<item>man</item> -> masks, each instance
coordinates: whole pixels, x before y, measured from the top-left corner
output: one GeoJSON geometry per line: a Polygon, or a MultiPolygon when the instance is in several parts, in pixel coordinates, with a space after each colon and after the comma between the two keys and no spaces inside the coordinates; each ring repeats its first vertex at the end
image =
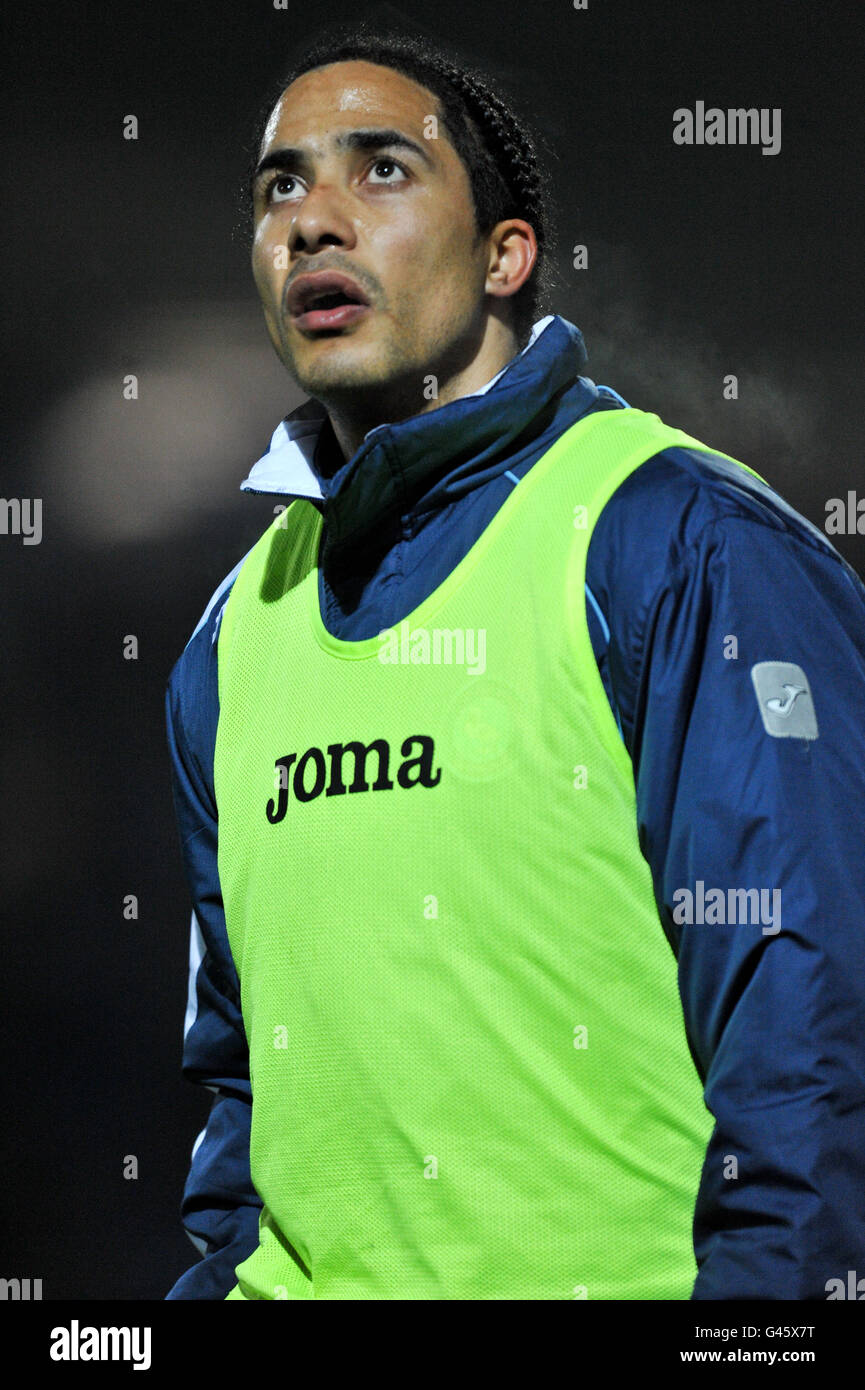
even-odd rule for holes
{"type": "Polygon", "coordinates": [[[489,86],[420,42],[359,37],[321,40],[283,82],[255,149],[253,270],[274,349],[311,400],[281,423],[243,487],[291,502],[215,594],[169,681],[167,704],[178,816],[194,908],[183,1073],[216,1093],[183,1194],[183,1222],[204,1259],[179,1279],[168,1298],[813,1299],[865,1261],[862,827],[865,814],[865,588],[832,546],[749,468],[670,428],[579,373],[587,358],[579,330],[556,314],[536,317],[547,243],[544,185],[531,140],[489,86]]]}

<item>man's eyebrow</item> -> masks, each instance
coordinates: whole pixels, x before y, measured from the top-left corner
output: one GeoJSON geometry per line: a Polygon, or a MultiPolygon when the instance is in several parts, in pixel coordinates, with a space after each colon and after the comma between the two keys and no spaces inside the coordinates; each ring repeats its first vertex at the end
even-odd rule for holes
{"type": "MultiPolygon", "coordinates": [[[[421,158],[428,167],[434,167],[432,158],[422,146],[396,128],[350,130],[336,136],[333,143],[337,151],[352,150],[371,150],[381,148],[402,148],[412,151],[421,158]]],[[[300,147],[281,147],[271,151],[258,162],[250,182],[254,186],[262,175],[271,169],[298,168],[308,168],[310,164],[309,154],[300,147]]]]}

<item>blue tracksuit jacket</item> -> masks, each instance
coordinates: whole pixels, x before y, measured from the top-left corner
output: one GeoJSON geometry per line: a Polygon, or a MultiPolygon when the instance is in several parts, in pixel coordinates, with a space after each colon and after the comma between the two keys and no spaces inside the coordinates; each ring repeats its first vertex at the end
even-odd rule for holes
{"type": "MultiPolygon", "coordinates": [[[[674,447],[649,459],[619,487],[598,518],[587,558],[586,613],[599,671],[634,769],[640,846],[651,870],[658,913],[675,957],[687,1036],[715,1125],[695,1210],[696,1299],[824,1299],[826,1282],[865,1264],[865,586],[822,533],[764,485],[714,455],[674,447]],[[771,737],[756,720],[746,758],[727,756],[726,730],[748,728],[750,681],[730,680],[730,668],[764,661],[796,662],[808,676],[819,728],[817,739],[771,737]],[[702,879],[706,885],[784,884],[782,930],[763,935],[674,922],[675,888],[702,879]],[[738,1158],[738,1178],[725,1177],[727,1154],[738,1158]],[[731,634],[739,645],[737,658],[722,656],[731,634]]],[[[377,426],[350,460],[344,462],[320,404],[312,400],[282,421],[242,488],[280,498],[311,497],[326,518],[319,601],[326,626],[341,639],[361,640],[400,623],[461,561],[509,493],[559,435],[585,413],[625,406],[618,394],[580,374],[587,358],[579,329],[555,314],[536,323],[530,343],[482,391],[401,423],[377,426]]],[[[215,644],[221,613],[239,565],[218,589],[168,680],[167,715],[176,809],[193,908],[182,1074],[215,1093],[208,1124],[196,1141],[182,1203],[183,1225],[203,1256],[166,1295],[171,1299],[222,1299],[235,1282],[234,1267],[255,1248],[260,1204],[249,1174],[250,1083],[237,977],[228,945],[217,870],[217,821],[212,772],[218,704],[215,644]]]]}

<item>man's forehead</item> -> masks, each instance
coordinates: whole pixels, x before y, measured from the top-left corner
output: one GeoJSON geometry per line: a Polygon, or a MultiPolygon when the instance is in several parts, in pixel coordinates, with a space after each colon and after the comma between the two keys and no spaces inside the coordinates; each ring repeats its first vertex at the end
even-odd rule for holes
{"type": "Polygon", "coordinates": [[[423,134],[424,122],[429,115],[439,115],[439,104],[434,94],[412,79],[392,69],[363,61],[346,61],[315,69],[301,75],[284,91],[271,112],[264,131],[261,150],[278,141],[283,144],[290,132],[295,145],[308,130],[310,137],[370,124],[412,126],[416,134],[423,134]]]}

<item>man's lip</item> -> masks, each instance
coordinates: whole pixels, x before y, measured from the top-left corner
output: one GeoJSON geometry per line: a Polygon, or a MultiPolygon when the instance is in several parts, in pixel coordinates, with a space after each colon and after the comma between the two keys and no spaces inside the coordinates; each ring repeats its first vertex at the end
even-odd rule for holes
{"type": "Polygon", "coordinates": [[[291,284],[286,299],[286,307],[292,317],[297,317],[306,310],[314,296],[327,293],[342,292],[358,303],[369,306],[369,300],[356,281],[346,274],[334,271],[321,271],[298,276],[291,284]]]}
{"type": "Polygon", "coordinates": [[[338,306],[318,310],[314,305],[292,318],[292,322],[302,331],[309,331],[315,333],[321,331],[337,331],[350,326],[363,318],[369,310],[371,306],[355,303],[345,303],[338,306]]]}

